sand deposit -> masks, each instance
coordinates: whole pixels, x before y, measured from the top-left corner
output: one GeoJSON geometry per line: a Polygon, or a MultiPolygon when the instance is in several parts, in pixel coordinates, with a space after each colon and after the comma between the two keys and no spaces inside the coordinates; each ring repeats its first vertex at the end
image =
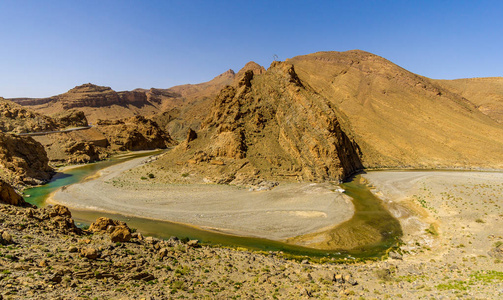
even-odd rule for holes
{"type": "Polygon", "coordinates": [[[287,238],[318,231],[350,219],[354,211],[351,199],[335,189],[338,187],[328,183],[294,183],[282,184],[269,191],[251,191],[241,187],[211,184],[170,184],[148,179],[137,179],[134,172],[125,171],[139,167],[147,158],[138,158],[102,170],[99,177],[94,176],[83,182],[66,187],[58,191],[52,196],[50,201],[60,203],[76,209],[87,209],[107,211],[128,215],[183,223],[240,235],[261,237],[276,240],[282,240],[287,238]]]}

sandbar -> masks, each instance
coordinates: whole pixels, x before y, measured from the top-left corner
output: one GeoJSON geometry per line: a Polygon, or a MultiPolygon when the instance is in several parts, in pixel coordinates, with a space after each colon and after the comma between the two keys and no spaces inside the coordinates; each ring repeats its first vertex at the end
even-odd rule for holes
{"type": "Polygon", "coordinates": [[[48,202],[62,204],[71,208],[110,212],[131,216],[175,222],[197,226],[204,229],[222,231],[226,233],[265,238],[273,240],[283,240],[293,237],[322,230],[336,225],[350,219],[354,213],[354,207],[350,198],[337,190],[338,186],[328,183],[283,183],[269,191],[249,191],[248,189],[236,186],[212,184],[167,184],[123,186],[119,187],[113,184],[114,180],[126,171],[139,166],[150,158],[142,156],[101,170],[98,174],[81,182],[63,188],[52,194],[48,202]]]}

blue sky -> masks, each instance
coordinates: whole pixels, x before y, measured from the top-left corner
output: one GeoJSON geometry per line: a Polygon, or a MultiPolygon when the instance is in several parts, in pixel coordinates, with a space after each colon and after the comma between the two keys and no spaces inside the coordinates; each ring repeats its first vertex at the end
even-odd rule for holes
{"type": "Polygon", "coordinates": [[[247,1],[131,1],[125,0],[47,1],[0,0],[0,97],[45,97],[65,92],[74,86],[89,82],[109,86],[116,90],[130,90],[136,88],[166,88],[180,84],[205,82],[230,68],[237,71],[247,62],[252,60],[268,68],[275,53],[280,60],[319,51],[340,51],[359,49],[375,53],[415,73],[433,78],[452,79],[457,78],[503,76],[503,1],[247,1]]]}

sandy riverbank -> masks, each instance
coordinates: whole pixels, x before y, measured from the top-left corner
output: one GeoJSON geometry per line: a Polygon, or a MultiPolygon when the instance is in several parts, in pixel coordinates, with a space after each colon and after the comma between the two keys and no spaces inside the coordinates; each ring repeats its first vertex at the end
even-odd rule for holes
{"type": "Polygon", "coordinates": [[[64,204],[71,208],[99,210],[141,217],[178,222],[240,235],[260,237],[275,240],[280,240],[322,230],[350,219],[355,211],[350,198],[339,192],[334,191],[337,187],[330,184],[292,183],[281,184],[272,190],[257,192],[234,186],[210,184],[179,184],[155,183],[151,180],[134,181],[126,171],[139,166],[149,158],[137,158],[102,170],[97,175],[87,179],[83,182],[59,190],[50,196],[50,202],[64,204]],[[116,183],[120,175],[121,184],[116,183]]]}
{"type": "MultiPolygon", "coordinates": [[[[335,265],[329,263],[317,264],[300,264],[272,255],[263,256],[246,252],[215,248],[189,249],[177,252],[177,259],[168,261],[189,266],[185,280],[198,289],[195,294],[204,295],[214,286],[214,282],[225,285],[221,278],[231,277],[243,284],[238,292],[231,283],[220,291],[219,298],[225,298],[225,293],[249,295],[266,297],[276,290],[285,298],[310,298],[300,291],[305,288],[315,297],[329,299],[340,297],[375,299],[499,299],[503,297],[503,257],[496,257],[493,250],[503,239],[503,173],[473,172],[396,172],[386,171],[364,174],[375,193],[383,200],[404,227],[404,244],[400,254],[394,253],[390,259],[349,264],[335,265]],[[350,274],[359,281],[357,285],[333,283],[333,275],[338,273],[350,274]]],[[[164,267],[158,269],[159,258],[139,242],[125,244],[129,251],[150,262],[142,265],[141,270],[150,272],[159,278],[159,283],[147,284],[141,282],[113,281],[97,286],[96,293],[115,296],[120,290],[111,287],[115,282],[126,288],[131,287],[131,296],[138,290],[139,283],[144,291],[161,291],[172,280],[181,280],[180,275],[172,270],[182,266],[174,265],[163,275],[164,267]]],[[[90,285],[89,281],[77,281],[77,287],[53,289],[59,292],[72,293],[76,290],[82,293],[81,286],[90,285]]],[[[59,251],[57,256],[47,256],[50,263],[56,265],[61,259],[61,250],[70,247],[50,245],[59,251]]],[[[11,289],[23,289],[27,285],[9,284],[11,289]]],[[[179,294],[190,298],[194,296],[187,291],[179,290],[179,294]]],[[[15,275],[25,271],[21,268],[11,267],[15,275]]],[[[92,244],[100,245],[101,240],[93,236],[92,244]]],[[[18,239],[27,234],[24,229],[16,235],[18,239]]],[[[20,228],[17,221],[12,221],[12,228],[20,228]]],[[[34,251],[21,251],[33,257],[34,251]]],[[[134,257],[130,254],[127,260],[134,263],[134,257]]],[[[75,239],[65,238],[63,243],[68,243],[75,239]]],[[[107,271],[124,273],[124,269],[116,270],[107,271]]],[[[107,262],[107,268],[116,266],[107,262]]],[[[130,191],[140,186],[132,185],[130,191]]],[[[12,216],[19,216],[14,210],[12,216]]],[[[179,248],[172,247],[173,253],[179,248]]],[[[46,242],[46,238],[36,240],[46,242]]],[[[39,230],[35,232],[52,233],[39,230]]],[[[21,279],[28,276],[20,274],[21,279]]]]}
{"type": "Polygon", "coordinates": [[[488,252],[493,249],[496,242],[503,240],[503,172],[428,171],[424,172],[408,171],[386,171],[384,172],[373,172],[363,175],[373,188],[374,193],[384,201],[394,216],[398,218],[404,231],[403,240],[405,244],[402,249],[415,255],[410,257],[421,258],[425,256],[429,258],[437,258],[446,264],[458,264],[469,260],[475,262],[473,267],[503,270],[503,264],[494,264],[494,259],[488,256],[488,252]]]}

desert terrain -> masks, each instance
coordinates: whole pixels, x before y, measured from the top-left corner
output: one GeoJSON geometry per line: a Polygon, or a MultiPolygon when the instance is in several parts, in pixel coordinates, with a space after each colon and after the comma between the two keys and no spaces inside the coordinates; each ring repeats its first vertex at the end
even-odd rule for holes
{"type": "Polygon", "coordinates": [[[267,70],[252,61],[238,72],[230,70],[205,83],[162,89],[139,89],[121,92],[89,83],[49,98],[0,99],[0,203],[0,299],[33,298],[164,299],[168,298],[245,299],[349,298],[354,299],[503,299],[503,126],[501,122],[502,78],[436,80],[415,74],[377,55],[358,50],[342,52],[320,52],[273,62],[267,70]],[[366,184],[393,222],[400,222],[400,243],[386,251],[384,256],[366,258],[299,256],[280,251],[263,252],[237,247],[228,248],[175,237],[165,240],[143,236],[141,228],[135,229],[121,222],[99,217],[90,227],[75,224],[70,211],[82,209],[177,222],[209,230],[333,250],[333,241],[343,236],[348,249],[369,237],[390,235],[390,231],[369,234],[373,219],[368,216],[356,231],[347,226],[358,213],[358,203],[338,189],[351,181],[366,184]],[[61,188],[50,196],[48,207],[33,208],[19,196],[23,189],[48,182],[60,166],[102,160],[121,152],[170,148],[162,155],[135,159],[104,169],[78,183],[61,188]],[[26,136],[21,134],[91,124],[92,128],[75,132],[62,132],[51,135],[26,136]]]}
{"type": "Polygon", "coordinates": [[[342,298],[355,299],[422,299],[426,298],[463,299],[497,299],[503,297],[503,219],[500,206],[502,202],[502,174],[495,172],[437,172],[383,171],[364,174],[364,179],[401,223],[404,231],[403,246],[389,253],[387,259],[372,261],[331,260],[303,258],[296,260],[281,252],[258,253],[239,248],[229,249],[200,246],[190,241],[166,240],[144,237],[139,232],[133,233],[129,241],[116,243],[110,240],[115,234],[109,231],[76,232],[73,223],[63,222],[58,213],[67,212],[58,205],[42,209],[20,208],[1,204],[0,211],[3,235],[1,284],[5,298],[33,298],[43,294],[47,297],[94,297],[115,299],[128,297],[154,299],[187,297],[192,298],[230,298],[238,296],[244,299],[262,298],[297,299],[319,298],[324,299],[342,298]],[[22,215],[25,220],[20,228],[17,218],[22,215]]]}

